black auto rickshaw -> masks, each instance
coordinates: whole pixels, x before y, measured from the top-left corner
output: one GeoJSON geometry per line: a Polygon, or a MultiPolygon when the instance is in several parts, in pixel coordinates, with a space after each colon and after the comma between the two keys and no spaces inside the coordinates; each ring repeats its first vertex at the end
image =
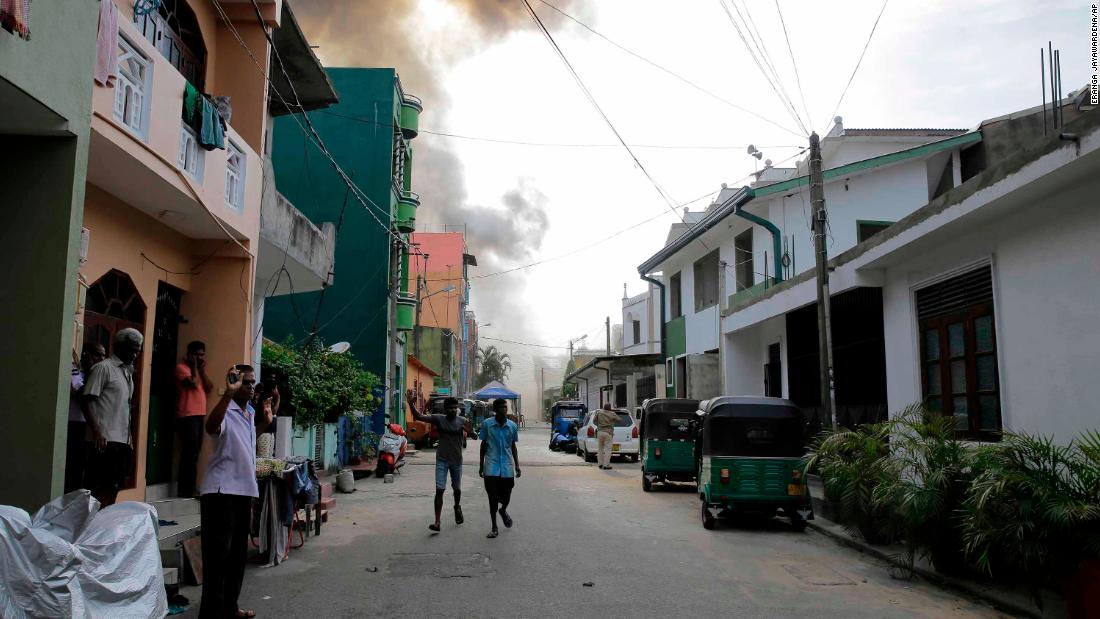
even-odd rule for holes
{"type": "Polygon", "coordinates": [[[654,482],[681,481],[695,481],[697,472],[696,459],[696,440],[699,423],[698,411],[699,401],[692,399],[654,398],[645,400],[641,408],[640,419],[640,430],[643,491],[650,492],[654,482]]]}
{"type": "Polygon", "coordinates": [[[701,402],[702,425],[698,440],[700,446],[698,488],[702,503],[701,512],[704,529],[714,529],[716,515],[751,514],[773,517],[781,510],[796,531],[805,530],[807,520],[813,519],[812,505],[805,477],[805,452],[802,411],[787,399],[764,397],[722,396],[701,402]]]}

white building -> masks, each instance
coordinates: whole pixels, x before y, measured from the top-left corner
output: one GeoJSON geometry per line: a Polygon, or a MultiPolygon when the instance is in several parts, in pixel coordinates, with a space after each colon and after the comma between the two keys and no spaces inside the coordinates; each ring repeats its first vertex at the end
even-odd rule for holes
{"type": "MultiPolygon", "coordinates": [[[[804,168],[765,168],[751,187],[724,188],[715,202],[679,234],[671,233],[667,244],[638,268],[662,289],[665,328],[666,392],[669,396],[705,398],[721,394],[762,393],[789,395],[782,364],[788,353],[782,336],[784,312],[742,324],[718,315],[762,296],[780,281],[809,276],[814,266],[807,177],[804,168]],[[745,330],[740,339],[732,342],[731,334],[745,330]]],[[[825,193],[830,208],[829,251],[834,255],[852,247],[962,182],[962,151],[980,140],[980,134],[959,129],[846,129],[839,123],[822,141],[825,193]]],[[[885,409],[884,392],[861,404],[885,409]]]]}
{"type": "Polygon", "coordinates": [[[660,353],[660,313],[659,308],[660,296],[656,286],[649,284],[645,292],[630,297],[624,296],[622,302],[622,338],[621,345],[623,354],[654,353],[660,353]]]}
{"type": "MultiPolygon", "coordinates": [[[[918,402],[955,417],[960,436],[977,440],[995,439],[1002,429],[1052,435],[1063,442],[1098,425],[1095,404],[1100,393],[1095,371],[1100,365],[1100,336],[1095,317],[1100,314],[1100,176],[1100,112],[1082,107],[1080,97],[1062,102],[1068,125],[1047,134],[1038,108],[986,121],[976,130],[945,141],[967,141],[950,149],[950,182],[933,180],[936,143],[886,157],[889,163],[827,174],[826,194],[834,241],[830,248],[834,369],[838,419],[851,424],[918,402]],[[844,198],[858,190],[894,206],[885,219],[898,221],[868,239],[853,238],[852,227],[837,220],[854,205],[844,198]],[[914,180],[900,172],[925,161],[928,198],[914,208],[914,180]]],[[[819,404],[815,278],[811,271],[747,296],[734,296],[722,319],[725,390],[730,393],[783,395],[812,412],[819,404]]]]}

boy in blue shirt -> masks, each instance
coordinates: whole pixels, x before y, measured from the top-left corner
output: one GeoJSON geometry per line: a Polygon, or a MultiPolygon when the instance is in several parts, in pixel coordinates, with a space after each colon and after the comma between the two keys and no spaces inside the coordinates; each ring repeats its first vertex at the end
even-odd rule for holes
{"type": "Polygon", "coordinates": [[[479,475],[483,478],[489,499],[492,530],[487,536],[489,539],[498,537],[497,518],[498,509],[505,527],[510,528],[514,522],[507,512],[514,483],[514,479],[521,476],[517,453],[518,430],[517,424],[507,418],[507,400],[497,399],[493,402],[494,420],[483,422],[480,432],[481,445],[479,475]]]}

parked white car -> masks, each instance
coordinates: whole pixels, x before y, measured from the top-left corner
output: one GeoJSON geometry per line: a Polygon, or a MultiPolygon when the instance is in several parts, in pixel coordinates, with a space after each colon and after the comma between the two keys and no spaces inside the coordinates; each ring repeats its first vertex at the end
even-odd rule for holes
{"type": "MultiPolygon", "coordinates": [[[[640,447],[639,428],[636,420],[626,409],[614,409],[619,416],[619,421],[615,426],[612,448],[612,456],[621,456],[635,462],[639,460],[640,447]]],[[[598,449],[597,428],[595,422],[595,410],[586,415],[578,430],[577,455],[590,462],[596,461],[598,449]]]]}

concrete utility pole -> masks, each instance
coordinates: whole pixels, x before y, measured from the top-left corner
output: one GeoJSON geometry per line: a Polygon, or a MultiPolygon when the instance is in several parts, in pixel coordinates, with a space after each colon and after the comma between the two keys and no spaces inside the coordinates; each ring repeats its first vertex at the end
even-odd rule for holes
{"type": "Polygon", "coordinates": [[[605,320],[606,340],[606,355],[611,356],[611,339],[610,318],[608,315],[605,320]]]}
{"type": "Polygon", "coordinates": [[[826,237],[827,213],[824,194],[820,142],[819,136],[815,132],[810,135],[810,192],[816,262],[820,381],[821,393],[821,405],[824,418],[832,429],[837,427],[834,384],[830,310],[831,300],[830,295],[826,237]]]}

